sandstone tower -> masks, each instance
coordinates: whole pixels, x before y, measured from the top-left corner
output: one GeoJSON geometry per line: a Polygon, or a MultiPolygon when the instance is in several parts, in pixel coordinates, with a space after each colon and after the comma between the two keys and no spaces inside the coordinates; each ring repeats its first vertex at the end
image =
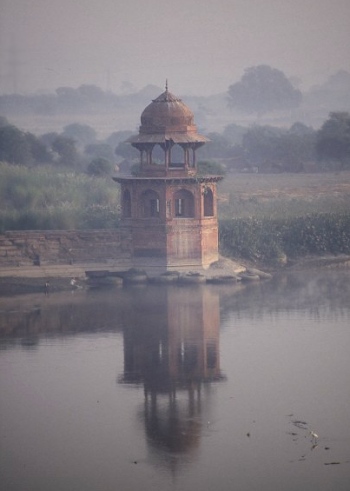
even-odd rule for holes
{"type": "Polygon", "coordinates": [[[141,115],[141,124],[138,134],[126,140],[140,152],[139,170],[136,175],[113,178],[121,184],[122,224],[131,234],[131,246],[132,266],[138,268],[159,268],[165,270],[176,270],[206,267],[218,259],[217,183],[223,177],[210,175],[197,175],[196,150],[208,141],[205,137],[198,134],[192,111],[178,98],[168,91],[167,86],[165,91],[145,108],[141,115]]]}

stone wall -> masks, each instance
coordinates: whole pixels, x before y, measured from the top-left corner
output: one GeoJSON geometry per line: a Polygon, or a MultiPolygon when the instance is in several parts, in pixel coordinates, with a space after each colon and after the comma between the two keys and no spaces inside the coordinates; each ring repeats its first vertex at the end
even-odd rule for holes
{"type": "Polygon", "coordinates": [[[0,267],[39,264],[67,264],[93,262],[128,261],[130,257],[130,234],[124,229],[117,230],[80,230],[58,231],[9,231],[4,234],[0,235],[0,267]]]}

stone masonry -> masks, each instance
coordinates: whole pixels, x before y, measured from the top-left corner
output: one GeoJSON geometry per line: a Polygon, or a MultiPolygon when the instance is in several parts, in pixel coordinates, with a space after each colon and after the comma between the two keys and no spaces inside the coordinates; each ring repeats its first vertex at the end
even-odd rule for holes
{"type": "Polygon", "coordinates": [[[130,258],[130,235],[126,229],[121,230],[80,230],[58,231],[8,231],[0,236],[0,267],[19,266],[38,264],[66,264],[96,262],[103,263],[113,261],[125,262],[127,264],[130,258]]]}

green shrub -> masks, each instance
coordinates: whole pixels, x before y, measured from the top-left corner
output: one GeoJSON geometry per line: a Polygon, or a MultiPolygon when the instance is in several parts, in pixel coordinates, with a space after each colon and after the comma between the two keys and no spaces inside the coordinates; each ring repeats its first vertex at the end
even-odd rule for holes
{"type": "Polygon", "coordinates": [[[14,166],[4,163],[0,163],[0,231],[19,229],[25,230],[32,229],[110,228],[117,226],[117,217],[119,213],[119,188],[112,179],[90,177],[84,174],[76,174],[72,172],[60,172],[52,167],[29,168],[22,166],[14,166]]]}
{"type": "Polygon", "coordinates": [[[259,260],[265,262],[278,262],[282,256],[293,257],[298,257],[310,254],[318,255],[325,254],[350,254],[350,215],[346,213],[316,213],[303,216],[282,218],[240,218],[219,221],[219,241],[222,252],[234,257],[239,257],[255,261],[259,260]]]}
{"type": "Polygon", "coordinates": [[[206,161],[199,161],[197,165],[198,175],[221,175],[221,176],[225,175],[225,170],[223,166],[219,163],[214,161],[210,161],[204,160],[206,161]]]}
{"type": "Polygon", "coordinates": [[[100,157],[93,159],[89,164],[87,168],[87,174],[89,175],[98,177],[111,175],[113,170],[113,166],[111,162],[105,158],[101,157],[100,157]]]}
{"type": "Polygon", "coordinates": [[[82,228],[92,229],[109,228],[116,228],[119,222],[120,215],[119,208],[94,204],[86,208],[83,213],[82,218],[82,228]]]}

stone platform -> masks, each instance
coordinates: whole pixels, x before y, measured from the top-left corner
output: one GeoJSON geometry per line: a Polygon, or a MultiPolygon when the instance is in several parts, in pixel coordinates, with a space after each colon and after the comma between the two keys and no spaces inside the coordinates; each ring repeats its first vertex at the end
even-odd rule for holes
{"type": "Polygon", "coordinates": [[[152,270],[143,272],[132,270],[121,263],[106,263],[94,262],[74,264],[44,265],[36,266],[32,265],[7,267],[0,268],[0,295],[7,295],[49,291],[51,292],[69,290],[76,288],[85,288],[92,286],[118,285],[124,283],[150,282],[157,283],[167,283],[176,281],[180,283],[217,283],[225,284],[240,281],[250,281],[269,278],[269,274],[256,270],[251,270],[236,261],[221,257],[217,262],[213,264],[207,269],[200,269],[177,272],[173,271],[165,273],[152,270]]]}

